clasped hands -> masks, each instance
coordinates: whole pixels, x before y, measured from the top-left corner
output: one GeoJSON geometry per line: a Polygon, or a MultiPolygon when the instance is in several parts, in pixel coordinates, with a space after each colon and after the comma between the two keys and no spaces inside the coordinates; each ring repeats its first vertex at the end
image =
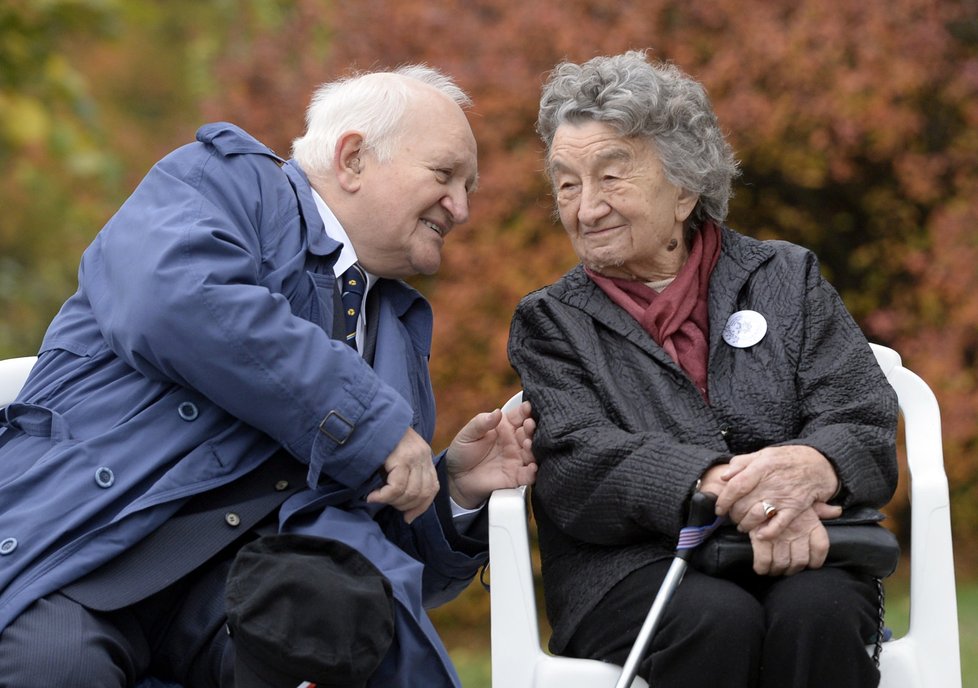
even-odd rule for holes
{"type": "MultiPolygon", "coordinates": [[[[447,450],[445,458],[451,498],[462,508],[473,509],[481,506],[496,489],[532,484],[536,475],[536,464],[531,451],[532,438],[535,427],[529,402],[523,402],[519,407],[505,413],[499,409],[475,415],[458,433],[447,450]]],[[[367,502],[387,504],[402,512],[406,522],[410,523],[429,508],[439,490],[439,484],[430,446],[410,427],[385,461],[386,483],[367,496],[367,502]]]]}
{"type": "Polygon", "coordinates": [[[829,549],[828,534],[821,521],[841,516],[841,507],[827,504],[838,488],[838,478],[830,462],[818,450],[802,445],[771,446],[753,453],[734,456],[729,463],[713,466],[703,475],[700,490],[718,495],[716,510],[717,516],[726,516],[750,537],[754,556],[753,569],[759,575],[792,575],[806,568],[818,568],[823,565],[829,549]]]}

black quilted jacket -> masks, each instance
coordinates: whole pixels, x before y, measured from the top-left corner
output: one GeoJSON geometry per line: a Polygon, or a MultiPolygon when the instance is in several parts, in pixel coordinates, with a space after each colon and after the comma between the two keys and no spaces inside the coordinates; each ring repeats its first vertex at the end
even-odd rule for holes
{"type": "Polygon", "coordinates": [[[508,352],[538,421],[533,450],[541,466],[532,499],[539,532],[547,613],[552,626],[551,651],[561,652],[582,618],[612,586],[638,567],[672,554],[695,480],[712,464],[774,444],[806,444],[819,450],[833,463],[843,486],[843,504],[885,505],[895,489],[898,472],[895,453],[896,396],[880,370],[866,340],[835,291],[820,275],[817,259],[810,251],[785,242],[757,241],[724,228],[721,253],[710,282],[709,405],[690,379],[626,312],[611,302],[578,265],[553,285],[526,296],[515,311],[508,352]],[[731,347],[721,336],[730,315],[744,309],[762,313],[769,329],[761,341],[748,349],[731,347]]]}

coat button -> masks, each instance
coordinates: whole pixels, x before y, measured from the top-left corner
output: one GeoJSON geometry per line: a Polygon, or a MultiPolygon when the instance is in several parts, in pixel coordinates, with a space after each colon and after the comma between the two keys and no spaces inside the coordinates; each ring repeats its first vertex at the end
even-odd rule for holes
{"type": "Polygon", "coordinates": [[[725,427],[722,427],[720,431],[721,436],[726,439],[729,436],[730,432],[729,428],[725,427]]]}
{"type": "Polygon", "coordinates": [[[110,468],[103,466],[96,469],[94,478],[97,485],[102,488],[107,488],[112,486],[114,482],[114,473],[110,468]]]}
{"type": "Polygon", "coordinates": [[[191,402],[182,402],[178,407],[178,415],[184,420],[189,422],[194,420],[198,417],[199,413],[197,406],[191,402]]]}
{"type": "Polygon", "coordinates": [[[241,521],[240,516],[236,513],[232,512],[228,512],[225,516],[225,520],[228,525],[234,527],[239,526],[241,521]]]}
{"type": "Polygon", "coordinates": [[[17,547],[18,543],[16,539],[17,538],[9,537],[0,541],[0,555],[8,555],[12,553],[17,547]]]}
{"type": "Polygon", "coordinates": [[[280,480],[275,483],[274,489],[277,491],[282,491],[286,490],[289,486],[289,482],[286,480],[280,480]]]}

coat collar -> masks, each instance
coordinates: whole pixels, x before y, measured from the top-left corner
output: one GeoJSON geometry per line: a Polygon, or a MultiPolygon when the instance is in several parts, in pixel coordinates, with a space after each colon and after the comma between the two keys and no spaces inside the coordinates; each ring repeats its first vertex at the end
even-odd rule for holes
{"type": "Polygon", "coordinates": [[[285,161],[271,149],[237,126],[228,122],[215,122],[201,126],[196,133],[196,139],[201,142],[212,146],[225,156],[236,154],[259,154],[269,156],[281,164],[285,161]]]}
{"type": "Polygon", "coordinates": [[[309,252],[315,255],[325,256],[336,252],[337,259],[342,248],[342,244],[327,235],[322,217],[317,207],[312,194],[312,188],[305,173],[294,160],[290,160],[282,166],[296,194],[299,206],[299,210],[304,220],[308,234],[307,239],[309,252]]]}
{"type": "Polygon", "coordinates": [[[593,319],[632,343],[657,360],[667,365],[675,365],[671,358],[627,312],[612,301],[586,274],[582,265],[578,264],[547,290],[550,296],[567,305],[581,310],[593,319]]]}

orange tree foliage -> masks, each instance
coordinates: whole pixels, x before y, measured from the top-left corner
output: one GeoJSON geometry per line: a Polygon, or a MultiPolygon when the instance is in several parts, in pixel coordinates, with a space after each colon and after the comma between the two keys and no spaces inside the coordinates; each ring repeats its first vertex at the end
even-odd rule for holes
{"type": "MultiPolygon", "coordinates": [[[[295,0],[274,33],[255,32],[252,20],[223,68],[224,91],[211,102],[214,114],[232,115],[283,151],[301,126],[297,119],[315,83],[349,70],[424,61],[451,72],[476,100],[471,119],[480,147],[480,183],[470,223],[450,237],[440,275],[416,283],[432,299],[437,317],[433,370],[440,409],[439,437],[442,444],[472,412],[503,401],[519,385],[504,356],[509,317],[520,295],[554,280],[575,261],[567,242],[551,218],[551,198],[541,172],[541,150],[533,130],[540,84],[556,62],[639,48],[678,65],[704,83],[744,167],[728,222],[754,236],[787,238],[815,249],[824,269],[872,340],[893,345],[936,391],[942,406],[946,457],[952,484],[956,536],[967,543],[978,537],[978,396],[974,371],[978,349],[978,235],[975,228],[978,149],[978,8],[965,0],[896,0],[886,3],[854,3],[847,0],[740,2],[733,0],[568,0],[558,3],[517,0],[450,1],[376,0],[332,4],[327,12],[316,0],[295,0]]],[[[899,497],[890,511],[901,525],[906,498],[899,497]]]]}

